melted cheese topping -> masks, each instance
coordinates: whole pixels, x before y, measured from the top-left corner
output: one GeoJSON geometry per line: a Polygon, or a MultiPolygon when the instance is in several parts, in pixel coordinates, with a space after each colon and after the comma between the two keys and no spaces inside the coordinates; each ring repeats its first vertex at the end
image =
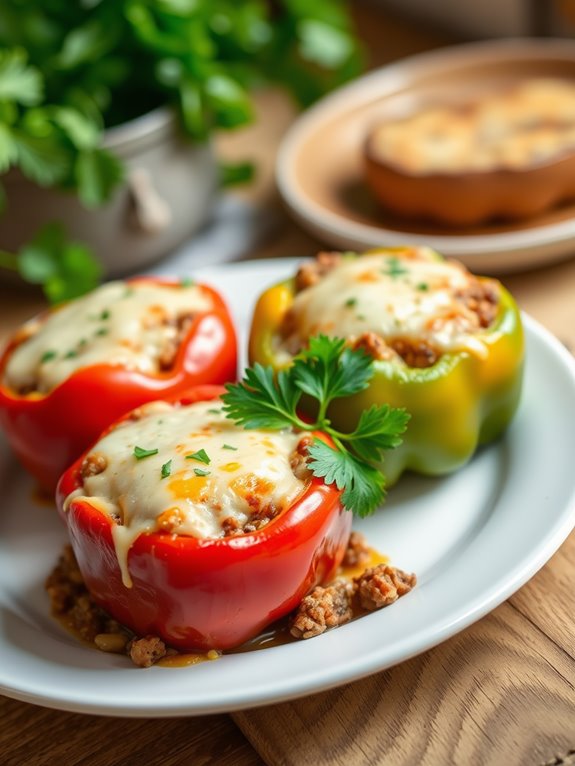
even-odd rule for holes
{"type": "Polygon", "coordinates": [[[487,354],[487,347],[477,333],[480,329],[478,315],[457,298],[457,294],[468,289],[475,279],[461,264],[437,259],[432,250],[423,247],[399,252],[386,251],[343,260],[316,283],[295,295],[291,316],[300,339],[304,340],[318,334],[343,337],[352,341],[369,332],[375,333],[384,339],[405,338],[425,340],[442,352],[467,350],[481,356],[487,354]]]}
{"type": "Polygon", "coordinates": [[[178,316],[208,311],[212,306],[212,300],[196,286],[162,285],[144,281],[127,284],[117,281],[105,284],[88,294],[48,314],[45,320],[24,325],[23,332],[26,339],[15,348],[5,368],[4,384],[17,391],[49,392],[80,368],[101,363],[116,365],[146,373],[156,374],[160,369],[160,360],[165,349],[176,342],[179,333],[178,316]]]}
{"type": "Polygon", "coordinates": [[[375,155],[412,173],[485,171],[501,168],[517,170],[550,160],[563,153],[575,149],[575,83],[553,79],[534,79],[525,81],[514,89],[491,95],[466,106],[443,107],[435,106],[417,113],[408,118],[379,125],[371,136],[371,148],[375,155]]]}
{"type": "Polygon", "coordinates": [[[304,481],[295,477],[290,465],[290,457],[301,437],[297,433],[244,430],[225,418],[217,399],[178,408],[159,401],[140,408],[144,415],[138,421],[126,421],[98,442],[91,452],[104,457],[108,465],[102,473],[84,478],[84,488],[67,497],[66,508],[74,497],[90,497],[90,502],[118,522],[113,527],[113,535],[125,585],[130,585],[127,561],[129,548],[140,534],[159,530],[201,538],[216,538],[224,536],[225,522],[242,530],[252,517],[274,516],[292,504],[305,487],[304,481]],[[155,454],[139,459],[133,454],[136,447],[146,450],[158,450],[155,454]]]}

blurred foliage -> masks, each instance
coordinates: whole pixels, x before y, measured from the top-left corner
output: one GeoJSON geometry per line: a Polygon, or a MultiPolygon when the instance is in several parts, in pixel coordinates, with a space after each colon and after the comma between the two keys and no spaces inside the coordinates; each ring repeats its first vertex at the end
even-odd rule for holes
{"type": "MultiPolygon", "coordinates": [[[[90,208],[106,201],[122,177],[122,167],[113,155],[100,147],[103,130],[131,119],[167,102],[177,106],[184,131],[194,139],[205,140],[215,128],[234,128],[248,123],[254,117],[249,90],[260,82],[277,82],[291,91],[299,103],[305,106],[361,70],[361,55],[343,0],[0,0],[0,174],[17,165],[25,176],[41,185],[76,189],[83,204],[90,208]]],[[[237,178],[246,179],[246,169],[237,178]]]]}

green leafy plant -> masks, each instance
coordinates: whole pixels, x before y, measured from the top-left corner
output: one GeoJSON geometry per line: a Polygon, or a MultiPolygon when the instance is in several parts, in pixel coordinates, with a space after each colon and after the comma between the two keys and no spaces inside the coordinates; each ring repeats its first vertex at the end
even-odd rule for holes
{"type": "MultiPolygon", "coordinates": [[[[2,0],[0,7],[0,176],[14,167],[38,185],[73,190],[88,209],[106,202],[122,179],[122,165],[114,155],[102,147],[103,130],[144,114],[159,105],[171,103],[178,111],[183,132],[196,140],[206,140],[216,128],[237,128],[254,118],[249,89],[265,80],[279,83],[289,89],[303,106],[360,71],[361,57],[343,0],[76,0],[2,0]]],[[[244,163],[224,171],[224,182],[242,182],[252,177],[250,167],[244,163]]],[[[0,209],[5,198],[0,185],[0,209]]]]}
{"type": "Polygon", "coordinates": [[[375,371],[373,359],[362,350],[347,347],[344,340],[320,335],[310,339],[308,348],[295,357],[293,365],[275,376],[272,368],[257,364],[246,370],[244,379],[240,383],[226,385],[227,393],[222,397],[227,417],[247,429],[261,429],[280,430],[292,427],[302,431],[322,430],[332,438],[333,447],[316,438],[308,450],[308,466],[314,475],[344,490],[342,497],[344,505],[359,516],[369,515],[383,502],[385,495],[385,479],[380,469],[384,451],[398,447],[410,417],[405,410],[384,405],[374,406],[363,412],[354,431],[345,434],[333,428],[328,416],[328,408],[332,401],[350,396],[366,388],[375,371]],[[315,421],[304,420],[298,415],[297,408],[304,393],[318,403],[315,421]]]}

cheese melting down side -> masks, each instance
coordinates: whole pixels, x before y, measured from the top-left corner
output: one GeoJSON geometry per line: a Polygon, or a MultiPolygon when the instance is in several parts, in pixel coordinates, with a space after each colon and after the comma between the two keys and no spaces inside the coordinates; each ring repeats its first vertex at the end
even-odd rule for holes
{"type": "Polygon", "coordinates": [[[80,368],[101,363],[116,365],[146,373],[158,373],[162,349],[178,338],[177,320],[181,315],[209,311],[212,307],[212,299],[197,286],[165,285],[143,281],[128,283],[117,281],[105,284],[88,294],[48,314],[45,321],[31,323],[24,327],[24,334],[31,333],[29,337],[17,346],[7,362],[4,384],[18,391],[32,389],[41,393],[49,392],[80,368]]]}
{"type": "Polygon", "coordinates": [[[414,248],[403,252],[385,251],[343,260],[316,283],[296,294],[291,314],[298,336],[303,340],[320,333],[355,340],[366,333],[372,332],[387,340],[398,338],[424,340],[442,352],[468,351],[482,357],[486,356],[487,348],[482,338],[479,317],[459,296],[475,284],[476,278],[459,263],[439,260],[429,248],[414,248]]]}
{"type": "Polygon", "coordinates": [[[75,497],[88,498],[90,503],[114,520],[113,536],[125,586],[131,585],[127,564],[129,548],[141,533],[163,531],[200,538],[218,538],[224,536],[225,521],[242,529],[252,518],[273,517],[291,505],[303,491],[306,483],[295,476],[290,465],[290,457],[302,436],[291,431],[275,432],[242,429],[224,417],[220,400],[181,406],[158,402],[139,408],[145,414],[138,420],[128,420],[100,440],[90,453],[105,457],[107,466],[100,474],[85,477],[84,487],[73,492],[66,500],[66,508],[75,497]],[[157,453],[138,459],[134,454],[135,447],[157,453]]]}

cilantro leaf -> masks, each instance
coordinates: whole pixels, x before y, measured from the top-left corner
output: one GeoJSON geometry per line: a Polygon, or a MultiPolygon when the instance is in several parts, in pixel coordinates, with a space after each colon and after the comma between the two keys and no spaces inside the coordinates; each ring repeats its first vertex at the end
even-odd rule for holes
{"type": "Polygon", "coordinates": [[[345,490],[342,496],[342,502],[347,509],[362,517],[369,515],[383,502],[385,495],[385,481],[382,473],[375,467],[359,459],[347,451],[342,451],[331,447],[319,439],[307,450],[311,458],[308,462],[308,467],[314,476],[322,478],[327,485],[335,484],[337,488],[345,490]]]}
{"type": "Polygon", "coordinates": [[[227,393],[221,397],[224,404],[223,409],[227,417],[235,421],[247,429],[261,428],[273,430],[277,430],[301,423],[295,412],[302,394],[292,382],[290,371],[280,371],[277,376],[277,383],[272,368],[256,364],[246,370],[244,380],[238,384],[226,384],[227,393]]]}
{"type": "Polygon", "coordinates": [[[70,168],[70,157],[68,152],[57,140],[54,136],[35,136],[20,129],[13,128],[12,134],[17,148],[19,166],[23,174],[41,186],[51,186],[61,181],[68,175],[70,168]]]}
{"type": "Polygon", "coordinates": [[[43,83],[42,76],[37,69],[27,64],[27,55],[24,50],[16,48],[0,51],[0,101],[12,101],[29,106],[35,105],[41,101],[43,93],[43,83]]]}
{"type": "Polygon", "coordinates": [[[361,414],[355,430],[345,433],[333,429],[326,409],[332,400],[353,394],[365,388],[374,373],[373,359],[362,350],[349,349],[342,339],[319,336],[310,339],[308,349],[298,355],[289,369],[280,371],[275,377],[272,368],[257,364],[246,370],[242,383],[226,385],[227,391],[222,398],[226,416],[246,428],[279,430],[290,427],[303,431],[321,430],[333,438],[334,448],[316,439],[309,450],[308,466],[314,475],[343,491],[342,501],[346,507],[361,517],[370,514],[383,501],[385,494],[385,478],[380,469],[384,451],[399,446],[410,416],[402,409],[393,408],[386,404],[375,405],[361,414]],[[305,421],[298,416],[297,408],[303,392],[317,401],[315,420],[305,421]]]}
{"type": "Polygon", "coordinates": [[[195,460],[201,462],[205,464],[210,464],[211,460],[206,452],[203,448],[191,454],[184,456],[188,460],[195,460]]]}
{"type": "Polygon", "coordinates": [[[293,373],[294,382],[302,391],[324,403],[324,411],[333,399],[349,396],[366,388],[374,373],[372,358],[362,349],[353,349],[346,347],[344,339],[334,339],[320,334],[310,339],[308,348],[302,351],[294,360],[293,373]]]}
{"type": "Polygon", "coordinates": [[[354,452],[363,459],[372,462],[382,459],[381,451],[398,447],[402,443],[401,434],[405,433],[410,416],[404,409],[391,408],[388,404],[374,405],[361,413],[360,419],[354,432],[341,437],[352,446],[354,452]]]}
{"type": "Polygon", "coordinates": [[[52,303],[57,303],[77,297],[94,288],[101,279],[102,269],[87,247],[81,244],[67,241],[63,225],[51,222],[43,227],[32,241],[23,247],[17,259],[17,267],[21,276],[29,282],[42,285],[47,298],[52,303]]]}
{"type": "Polygon", "coordinates": [[[159,451],[157,448],[153,449],[148,449],[142,448],[138,446],[134,446],[133,455],[137,460],[140,460],[152,456],[157,455],[159,451]]]}
{"type": "Polygon", "coordinates": [[[109,199],[115,187],[122,178],[123,172],[119,160],[111,153],[102,149],[88,149],[80,151],[75,164],[74,171],[78,186],[78,192],[81,200],[87,208],[98,206],[109,199]]]}

